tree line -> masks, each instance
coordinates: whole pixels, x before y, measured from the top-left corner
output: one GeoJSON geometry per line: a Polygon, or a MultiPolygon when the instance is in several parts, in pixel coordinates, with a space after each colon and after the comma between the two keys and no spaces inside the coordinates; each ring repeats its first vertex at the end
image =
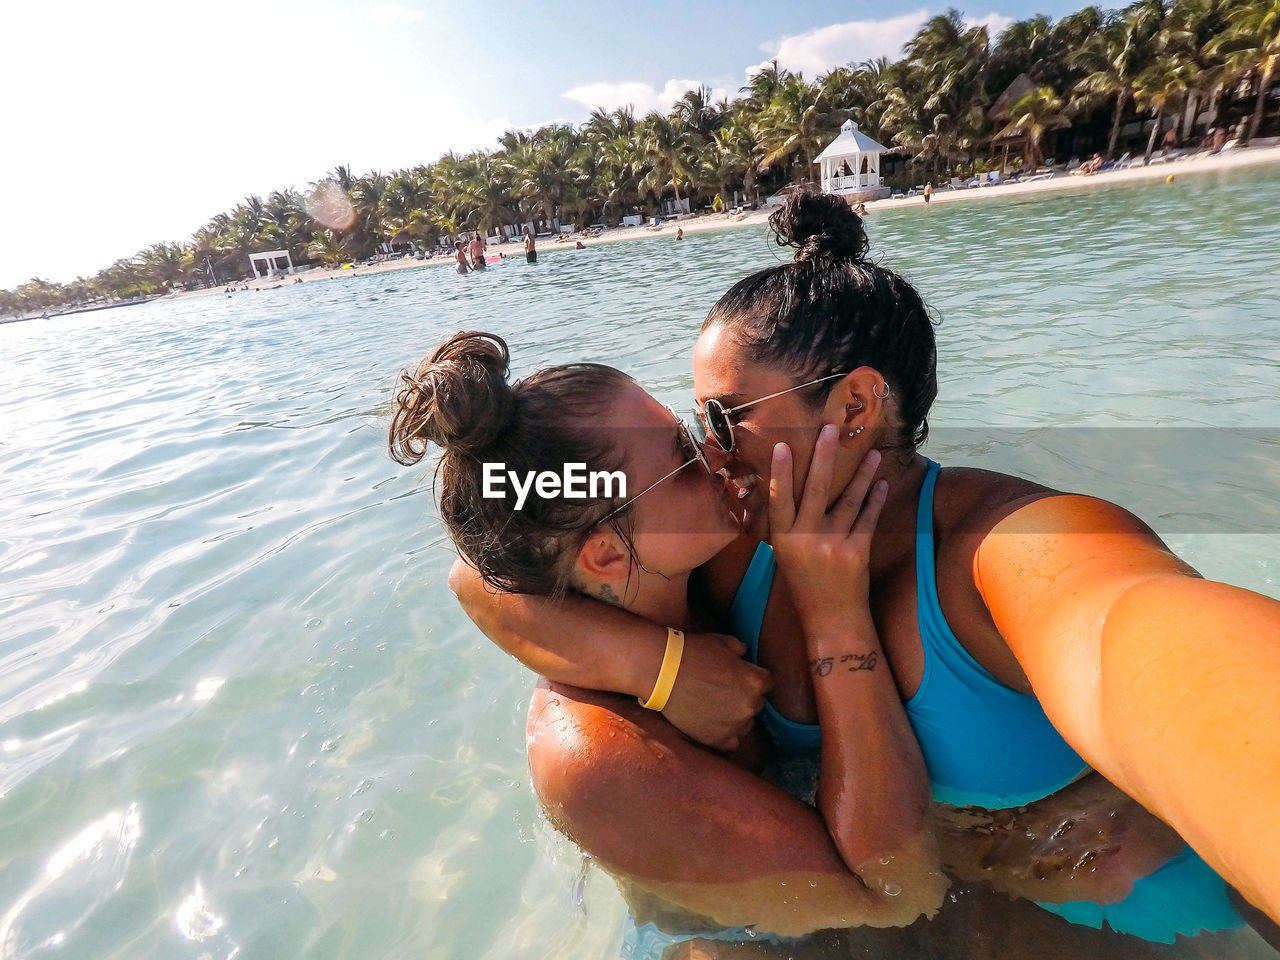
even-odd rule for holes
{"type": "Polygon", "coordinates": [[[1017,164],[1037,165],[1050,145],[1079,154],[1096,149],[1110,159],[1124,146],[1150,155],[1162,130],[1190,139],[1197,117],[1209,112],[1209,126],[1236,129],[1244,143],[1277,120],[1266,112],[1280,54],[1280,0],[1141,0],[1119,11],[1089,6],[1055,22],[1045,15],[1014,22],[992,39],[985,25],[969,25],[955,8],[928,20],[905,46],[900,60],[882,58],[835,68],[811,81],[772,62],[753,75],[734,99],[715,100],[706,86],[687,92],[668,113],[596,109],[581,126],[559,125],[503,133],[496,149],[446,154],[434,162],[388,173],[356,174],[341,165],[305,192],[290,188],[252,197],[210,220],[183,243],[157,243],[95,274],[63,285],[38,278],[0,293],[0,313],[19,316],[79,305],[112,302],[200,286],[223,285],[250,276],[249,254],[287,248],[295,263],[335,264],[367,257],[381,249],[429,246],[458,234],[530,222],[616,223],[627,213],[654,214],[667,199],[717,207],[813,178],[813,160],[848,118],[900,157],[894,176],[904,184],[978,170],[1006,143],[1018,143],[1017,164]],[[317,197],[341,208],[340,218],[316,216],[317,197]],[[1138,120],[1139,135],[1124,137],[1138,120]]]}

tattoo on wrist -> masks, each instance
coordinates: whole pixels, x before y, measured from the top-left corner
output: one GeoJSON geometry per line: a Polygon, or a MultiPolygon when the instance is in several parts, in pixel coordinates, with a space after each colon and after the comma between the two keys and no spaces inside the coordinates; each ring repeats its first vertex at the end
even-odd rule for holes
{"type": "Polygon", "coordinates": [[[810,660],[809,665],[812,675],[819,678],[826,677],[837,671],[855,672],[860,671],[873,671],[878,663],[878,655],[876,651],[862,653],[846,653],[835,656],[822,657],[810,660]]]}

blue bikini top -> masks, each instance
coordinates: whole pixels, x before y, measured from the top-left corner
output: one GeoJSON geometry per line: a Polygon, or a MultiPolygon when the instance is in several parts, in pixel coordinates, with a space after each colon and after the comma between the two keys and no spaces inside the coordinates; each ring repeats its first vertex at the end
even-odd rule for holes
{"type": "MultiPolygon", "coordinates": [[[[916,539],[917,615],[924,656],[924,671],[918,690],[904,706],[922,751],[936,801],[1001,809],[1024,805],[1055,793],[1089,768],[1053,727],[1036,698],[1004,686],[965,650],[947,623],[940,606],[936,584],[933,527],[933,493],[940,466],[930,460],[918,501],[916,539]]],[[[777,563],[770,546],[760,543],[731,605],[730,616],[732,631],[747,647],[746,658],[758,664],[760,627],[777,563]]],[[[821,740],[818,726],[790,721],[766,701],[760,718],[781,752],[787,755],[817,753],[821,740]]]]}

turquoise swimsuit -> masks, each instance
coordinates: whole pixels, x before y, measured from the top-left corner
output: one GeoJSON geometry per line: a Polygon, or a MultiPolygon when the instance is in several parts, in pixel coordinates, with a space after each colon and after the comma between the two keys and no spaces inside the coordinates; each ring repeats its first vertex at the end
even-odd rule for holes
{"type": "MultiPolygon", "coordinates": [[[[940,466],[930,462],[918,501],[916,543],[917,615],[924,655],[923,677],[916,693],[905,704],[906,713],[921,747],[935,800],[949,804],[1001,808],[1022,806],[1055,793],[1087,770],[1087,765],[1057,733],[1036,698],[1002,685],[964,649],[945,620],[937,594],[933,536],[933,493],[940,466]]],[[[1158,942],[1173,942],[1174,933],[1188,935],[1243,925],[1243,919],[1227,900],[1227,885],[1189,847],[1151,875],[1137,881],[1129,898],[1107,906],[1084,901],[1040,906],[1075,923],[1100,928],[1104,920],[1112,929],[1158,942]]],[[[730,612],[731,630],[746,646],[748,660],[758,663],[760,627],[776,567],[772,549],[760,544],[736,593],[730,612]]],[[[817,755],[821,740],[818,726],[788,720],[766,701],[760,719],[783,755],[817,755]]]]}

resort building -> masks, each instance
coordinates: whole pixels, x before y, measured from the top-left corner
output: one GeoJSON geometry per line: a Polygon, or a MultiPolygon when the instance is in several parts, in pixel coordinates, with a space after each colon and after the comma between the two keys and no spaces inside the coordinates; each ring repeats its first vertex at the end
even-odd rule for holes
{"type": "Polygon", "coordinates": [[[296,272],[288,250],[275,250],[250,255],[250,261],[251,269],[255,277],[268,277],[278,272],[292,274],[296,272]]]}
{"type": "Polygon", "coordinates": [[[844,196],[851,202],[887,198],[891,191],[884,186],[880,166],[881,155],[889,150],[861,132],[851,119],[842,124],[838,137],[827,146],[814,162],[820,165],[820,181],[822,192],[844,196]]]}

